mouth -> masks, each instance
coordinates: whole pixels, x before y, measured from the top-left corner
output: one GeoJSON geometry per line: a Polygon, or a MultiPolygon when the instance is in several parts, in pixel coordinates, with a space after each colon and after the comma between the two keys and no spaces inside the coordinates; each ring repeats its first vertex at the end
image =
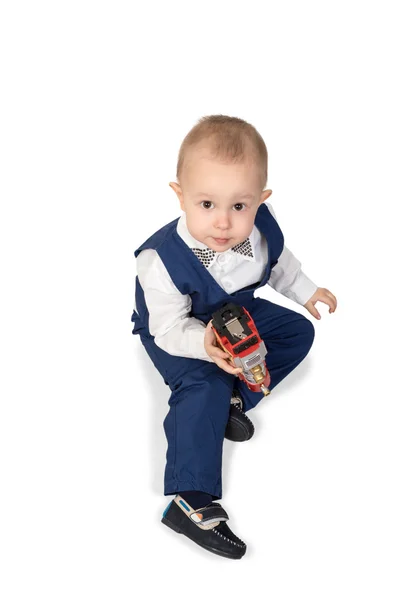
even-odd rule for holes
{"type": "Polygon", "coordinates": [[[231,238],[213,238],[214,241],[218,244],[222,245],[226,244],[229,240],[231,238]]]}

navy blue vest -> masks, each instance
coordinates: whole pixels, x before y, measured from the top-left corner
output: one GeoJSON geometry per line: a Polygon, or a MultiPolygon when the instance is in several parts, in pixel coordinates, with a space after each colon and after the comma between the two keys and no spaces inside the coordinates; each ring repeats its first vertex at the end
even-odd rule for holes
{"type": "MultiPolygon", "coordinates": [[[[144,249],[155,249],[161,259],[177,289],[184,295],[189,294],[192,301],[190,316],[195,317],[207,324],[212,317],[212,313],[219,309],[224,303],[231,302],[243,306],[250,311],[254,292],[257,288],[265,285],[270,277],[271,270],[276,264],[284,246],[284,239],[281,229],[265,204],[261,204],[256,214],[255,225],[266,239],[268,247],[268,260],[264,274],[261,280],[251,285],[229,294],[222,288],[179,235],[177,231],[178,218],[169,223],[156,232],[135,251],[135,258],[144,249]]],[[[136,308],[132,315],[131,320],[134,324],[133,334],[139,334],[144,337],[155,339],[150,334],[148,326],[149,316],[142,288],[136,276],[136,290],[135,294],[136,308]]]]}

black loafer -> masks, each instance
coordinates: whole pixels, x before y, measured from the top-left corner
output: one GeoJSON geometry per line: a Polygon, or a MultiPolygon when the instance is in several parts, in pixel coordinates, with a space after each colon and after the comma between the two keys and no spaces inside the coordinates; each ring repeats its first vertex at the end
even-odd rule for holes
{"type": "Polygon", "coordinates": [[[226,522],[229,518],[226,512],[219,503],[213,502],[202,508],[195,510],[178,494],[170,503],[165,510],[161,522],[169,527],[176,532],[183,534],[200,546],[211,552],[227,558],[236,559],[242,558],[246,551],[246,544],[231,531],[226,522]]]}
{"type": "Polygon", "coordinates": [[[254,435],[254,426],[252,422],[242,410],[243,404],[242,398],[237,390],[234,390],[231,401],[230,413],[225,432],[225,438],[233,441],[240,442],[249,440],[254,435]]]}

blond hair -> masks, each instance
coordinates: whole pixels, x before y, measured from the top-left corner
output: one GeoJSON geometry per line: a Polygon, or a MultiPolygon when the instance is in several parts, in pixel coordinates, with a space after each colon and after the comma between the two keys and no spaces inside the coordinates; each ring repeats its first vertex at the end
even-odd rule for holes
{"type": "Polygon", "coordinates": [[[178,182],[180,182],[187,152],[191,148],[205,142],[213,157],[222,161],[241,162],[249,158],[259,163],[262,189],[266,186],[268,174],[268,154],[264,140],[253,126],[240,118],[223,115],[209,115],[201,118],[185,137],[179,151],[176,175],[178,182]]]}

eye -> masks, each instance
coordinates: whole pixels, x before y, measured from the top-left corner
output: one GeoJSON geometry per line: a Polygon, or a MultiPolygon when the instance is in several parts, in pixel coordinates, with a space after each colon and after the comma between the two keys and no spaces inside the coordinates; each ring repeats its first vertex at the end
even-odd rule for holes
{"type": "Polygon", "coordinates": [[[203,207],[203,208],[207,209],[211,208],[212,202],[210,201],[202,201],[201,204],[203,207]]]}
{"type": "Polygon", "coordinates": [[[238,203],[234,205],[235,211],[238,212],[242,211],[246,206],[244,203],[238,203]]]}

